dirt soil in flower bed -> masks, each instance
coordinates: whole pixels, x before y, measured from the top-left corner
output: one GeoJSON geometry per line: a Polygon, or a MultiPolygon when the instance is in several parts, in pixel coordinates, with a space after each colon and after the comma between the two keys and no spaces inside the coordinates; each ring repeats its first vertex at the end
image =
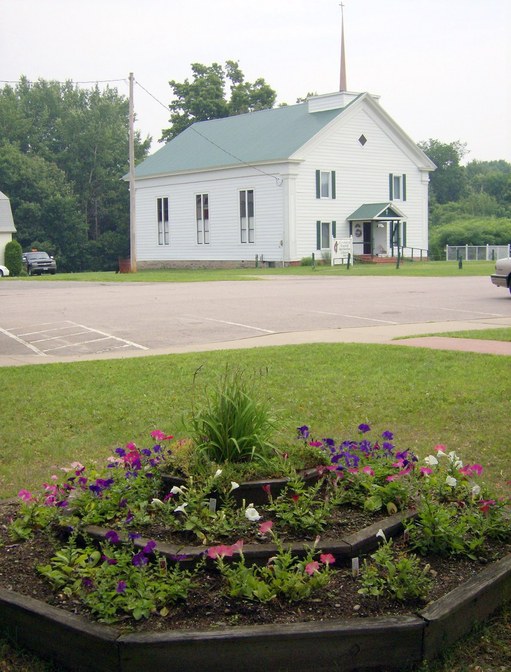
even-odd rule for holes
{"type": "MultiPolygon", "coordinates": [[[[334,571],[328,587],[321,593],[298,603],[275,600],[265,604],[230,598],[224,595],[222,578],[215,570],[201,572],[195,581],[195,586],[185,603],[171,607],[167,617],[157,615],[145,621],[137,622],[127,618],[120,626],[138,631],[155,632],[182,629],[209,629],[229,626],[302,622],[416,613],[427,604],[419,601],[402,605],[386,599],[377,600],[360,595],[357,591],[360,586],[352,576],[350,567],[339,567],[334,571]]],[[[37,599],[75,614],[88,616],[88,612],[79,602],[54,591],[36,571],[37,564],[47,564],[55,551],[54,541],[45,533],[37,534],[31,539],[23,542],[13,542],[6,533],[9,522],[16,514],[18,502],[0,502],[0,588],[14,591],[37,599]]],[[[483,562],[452,559],[424,558],[431,566],[434,583],[428,601],[437,599],[470,578],[489,562],[511,552],[511,543],[488,552],[483,562]]],[[[356,515],[352,528],[357,530],[375,520],[364,521],[364,516],[356,515]]],[[[347,523],[343,530],[344,535],[351,526],[347,523]]],[[[403,541],[396,541],[397,548],[403,541]]],[[[155,538],[163,535],[155,534],[155,538]]]]}

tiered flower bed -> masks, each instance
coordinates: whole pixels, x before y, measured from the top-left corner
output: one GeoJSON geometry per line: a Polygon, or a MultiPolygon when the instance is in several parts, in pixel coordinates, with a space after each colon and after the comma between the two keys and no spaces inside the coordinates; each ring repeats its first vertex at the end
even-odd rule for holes
{"type": "MultiPolygon", "coordinates": [[[[501,518],[505,503],[490,498],[476,481],[480,465],[462,465],[458,457],[441,447],[420,466],[412,454],[395,452],[388,432],[381,447],[366,440],[338,445],[326,439],[320,444],[332,460],[307,474],[309,486],[292,476],[278,481],[270,479],[240,487],[234,482],[221,485],[218,470],[202,482],[161,478],[173,462],[162,460],[164,435],[155,448],[140,452],[132,445],[119,449],[106,474],[90,474],[77,463],[63,483],[47,484],[43,501],[22,490],[23,506],[8,535],[7,519],[13,516],[13,503],[0,507],[4,545],[0,560],[0,628],[20,644],[73,670],[92,669],[109,671],[154,670],[251,670],[396,669],[413,662],[436,656],[511,597],[510,523],[501,518]],[[454,542],[461,544],[457,551],[444,552],[440,528],[432,541],[424,532],[431,523],[423,509],[412,511],[401,505],[417,505],[417,484],[444,501],[446,510],[461,510],[457,518],[444,521],[454,542]],[[389,575],[371,574],[369,556],[381,553],[402,575],[398,590],[415,588],[420,573],[429,583],[426,596],[396,600],[388,591],[389,575]],[[182,596],[170,592],[163,604],[142,588],[154,585],[157,594],[161,571],[174,579],[173,588],[185,591],[182,596]],[[433,543],[441,553],[425,552],[419,574],[408,568],[411,542],[418,549],[433,543]],[[99,598],[113,607],[99,613],[108,626],[89,618],[99,598]],[[482,545],[464,529],[469,524],[487,531],[489,537],[482,545]],[[72,526],[77,534],[75,546],[59,542],[50,530],[67,537],[72,526]],[[209,512],[203,530],[193,524],[194,516],[204,514],[204,505],[209,512]],[[31,528],[37,530],[26,541],[12,539],[28,534],[31,528]],[[223,511],[232,511],[233,520],[225,522],[223,511]],[[323,526],[317,512],[330,516],[323,526]],[[42,576],[33,568],[37,563],[45,568],[42,576]],[[144,600],[154,600],[144,612],[144,600]],[[411,522],[417,517],[419,534],[411,522]],[[339,495],[335,508],[329,505],[339,495]]],[[[314,443],[301,427],[303,440],[314,443]]]]}

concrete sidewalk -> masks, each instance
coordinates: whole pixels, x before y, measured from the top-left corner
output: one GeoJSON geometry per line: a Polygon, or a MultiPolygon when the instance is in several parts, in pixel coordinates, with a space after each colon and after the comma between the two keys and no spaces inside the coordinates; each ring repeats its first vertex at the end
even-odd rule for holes
{"type": "Polygon", "coordinates": [[[115,351],[108,353],[61,357],[30,354],[16,355],[0,355],[0,366],[17,366],[33,364],[47,364],[59,362],[84,361],[126,358],[186,353],[301,344],[324,343],[367,343],[449,350],[498,355],[511,356],[511,342],[444,337],[433,335],[439,333],[496,328],[511,328],[511,317],[466,321],[405,324],[294,332],[282,332],[235,340],[147,350],[143,351],[129,350],[115,351]]]}

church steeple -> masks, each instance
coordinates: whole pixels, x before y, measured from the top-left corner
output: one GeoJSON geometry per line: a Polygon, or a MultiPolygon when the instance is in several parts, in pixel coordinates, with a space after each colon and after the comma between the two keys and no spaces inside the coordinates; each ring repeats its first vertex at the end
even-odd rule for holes
{"type": "Polygon", "coordinates": [[[343,3],[340,4],[341,10],[341,42],[340,65],[340,84],[339,91],[343,92],[347,91],[346,66],[345,59],[344,25],[344,17],[343,13],[344,5],[343,3]]]}

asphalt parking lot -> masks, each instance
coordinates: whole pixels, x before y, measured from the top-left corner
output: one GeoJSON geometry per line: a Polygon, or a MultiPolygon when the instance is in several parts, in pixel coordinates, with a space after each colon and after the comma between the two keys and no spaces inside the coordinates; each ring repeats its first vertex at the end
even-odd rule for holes
{"type": "Polygon", "coordinates": [[[285,276],[255,281],[194,283],[98,283],[7,280],[0,283],[0,364],[4,365],[154,354],[235,347],[321,341],[386,342],[398,335],[411,335],[458,329],[511,325],[511,298],[508,292],[495,288],[486,277],[435,278],[361,277],[301,277],[285,276]]]}

